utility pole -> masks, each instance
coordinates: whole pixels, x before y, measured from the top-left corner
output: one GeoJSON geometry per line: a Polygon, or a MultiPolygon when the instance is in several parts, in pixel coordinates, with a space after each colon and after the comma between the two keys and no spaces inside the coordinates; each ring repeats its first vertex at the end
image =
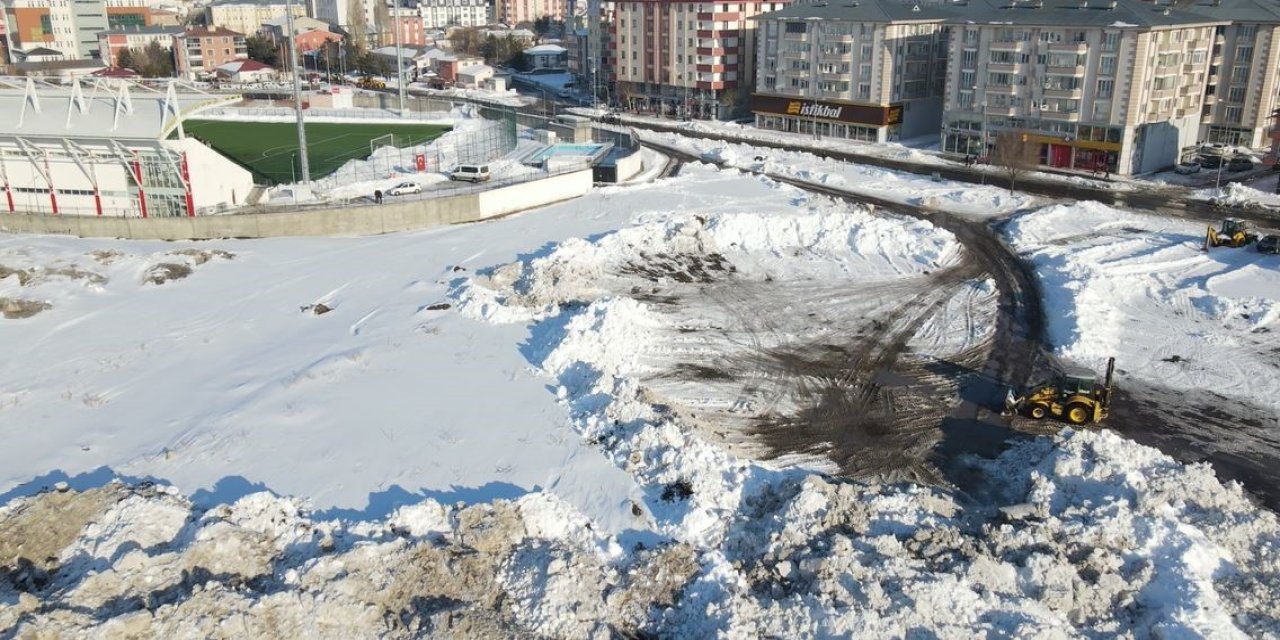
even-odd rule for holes
{"type": "Polygon", "coordinates": [[[299,162],[303,185],[309,184],[311,179],[308,150],[305,129],[302,101],[301,80],[297,67],[298,55],[296,45],[296,34],[292,12],[292,0],[286,0],[286,18],[288,34],[288,48],[293,81],[293,91],[299,151],[299,162]]]}
{"type": "Polygon", "coordinates": [[[393,17],[395,36],[394,41],[396,53],[397,84],[399,112],[402,117],[407,117],[407,112],[405,106],[405,95],[403,61],[403,51],[401,45],[401,31],[402,27],[400,10],[401,0],[393,0],[393,9],[394,13],[393,17]]]}

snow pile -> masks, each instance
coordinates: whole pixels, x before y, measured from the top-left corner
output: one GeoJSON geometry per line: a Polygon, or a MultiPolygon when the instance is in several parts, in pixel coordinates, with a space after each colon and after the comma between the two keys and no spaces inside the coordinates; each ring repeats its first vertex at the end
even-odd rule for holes
{"type": "Polygon", "coordinates": [[[1257,206],[1269,208],[1280,208],[1280,194],[1264,192],[1241,183],[1230,183],[1220,189],[1207,188],[1194,191],[1191,197],[1229,206],[1257,206]]]}
{"type": "MultiPolygon", "coordinates": [[[[924,176],[870,166],[822,158],[809,153],[771,149],[687,137],[676,134],[648,132],[644,137],[701,156],[705,161],[749,171],[781,176],[910,205],[927,207],[947,212],[971,216],[1004,215],[1031,206],[1038,201],[1036,197],[1018,193],[1012,194],[1001,188],[946,181],[936,181],[924,176]]],[[[882,155],[903,160],[922,161],[923,154],[917,150],[902,148],[900,152],[882,155]]]]}
{"type": "Polygon", "coordinates": [[[1280,380],[1274,365],[1274,331],[1280,331],[1280,273],[1277,258],[1242,249],[1203,250],[1205,227],[1200,223],[1172,220],[1124,212],[1093,202],[1049,207],[1014,219],[1006,231],[1015,248],[1032,259],[1041,280],[1048,323],[1048,337],[1060,356],[1099,369],[1112,354],[1127,374],[1180,389],[1212,389],[1280,409],[1274,392],[1280,380]]]}

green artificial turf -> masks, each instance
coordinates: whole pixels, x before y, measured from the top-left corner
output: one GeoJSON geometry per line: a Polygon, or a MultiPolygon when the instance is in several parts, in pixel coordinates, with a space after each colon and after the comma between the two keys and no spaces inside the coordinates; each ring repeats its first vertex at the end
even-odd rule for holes
{"type": "MultiPolygon", "coordinates": [[[[273,184],[289,183],[300,179],[296,157],[297,143],[296,124],[205,120],[185,120],[183,125],[187,135],[197,137],[213,148],[254,172],[257,180],[273,184]]],[[[311,178],[316,179],[326,176],[351,159],[363,159],[371,155],[370,140],[394,133],[396,146],[412,146],[433,140],[449,130],[448,126],[392,123],[306,123],[306,132],[311,178]]]]}

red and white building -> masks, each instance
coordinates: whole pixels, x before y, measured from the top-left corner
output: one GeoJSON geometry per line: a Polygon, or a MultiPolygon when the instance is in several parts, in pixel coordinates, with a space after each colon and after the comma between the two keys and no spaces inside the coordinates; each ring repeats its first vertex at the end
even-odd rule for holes
{"type": "Polygon", "coordinates": [[[752,81],[756,29],[751,17],[786,7],[789,0],[716,3],[691,0],[617,0],[614,4],[616,17],[610,37],[618,99],[625,107],[682,117],[717,118],[745,107],[748,89],[752,81]]]}
{"type": "Polygon", "coordinates": [[[178,75],[192,79],[213,74],[218,67],[231,62],[248,59],[247,45],[243,34],[220,27],[196,27],[174,36],[175,68],[178,75]]]}
{"type": "Polygon", "coordinates": [[[117,66],[120,52],[127,49],[142,50],[153,43],[157,43],[163,48],[167,49],[173,45],[173,38],[183,32],[182,27],[166,26],[140,26],[103,31],[98,33],[100,59],[109,66],[117,66]]]}
{"type": "MultiPolygon", "coordinates": [[[[170,135],[179,130],[181,118],[196,110],[219,103],[219,97],[189,89],[157,92],[118,77],[88,81],[73,80],[66,86],[37,82],[0,84],[0,111],[10,116],[0,128],[0,223],[10,213],[39,213],[57,215],[136,217],[191,217],[229,211],[245,204],[254,186],[252,173],[193,137],[170,135]]],[[[231,103],[236,97],[225,97],[222,102],[231,103]]]]}
{"type": "Polygon", "coordinates": [[[550,17],[557,20],[564,20],[567,12],[567,0],[494,0],[494,18],[500,23],[512,26],[527,22],[531,23],[542,17],[550,17]]]}

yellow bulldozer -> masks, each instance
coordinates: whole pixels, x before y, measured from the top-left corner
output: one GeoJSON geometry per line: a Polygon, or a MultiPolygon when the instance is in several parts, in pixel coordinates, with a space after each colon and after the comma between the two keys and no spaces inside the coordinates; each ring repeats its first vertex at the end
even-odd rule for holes
{"type": "Polygon", "coordinates": [[[1023,415],[1037,420],[1052,417],[1075,425],[1098,423],[1108,417],[1112,398],[1112,387],[1114,375],[1115,361],[1113,356],[1108,362],[1104,384],[1098,385],[1095,371],[1075,367],[1063,369],[1052,382],[1035,385],[1028,391],[1018,395],[1013,389],[1007,390],[1003,416],[1023,415]]]}
{"type": "Polygon", "coordinates": [[[1205,240],[1205,249],[1225,246],[1235,248],[1243,247],[1258,241],[1258,235],[1247,221],[1234,218],[1225,218],[1220,230],[1212,226],[1208,227],[1205,240]]]}

